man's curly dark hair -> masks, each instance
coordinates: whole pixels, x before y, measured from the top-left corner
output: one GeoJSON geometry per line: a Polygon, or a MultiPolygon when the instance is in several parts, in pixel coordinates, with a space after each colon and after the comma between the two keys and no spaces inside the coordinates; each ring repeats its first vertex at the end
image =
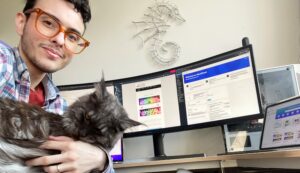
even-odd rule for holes
{"type": "MultiPolygon", "coordinates": [[[[91,20],[91,12],[89,2],[89,0],[64,0],[74,5],[75,10],[79,12],[81,14],[84,24],[85,24],[91,20]]],[[[37,0],[26,0],[26,3],[24,7],[23,12],[25,12],[27,10],[32,9],[35,5],[37,0]]]]}

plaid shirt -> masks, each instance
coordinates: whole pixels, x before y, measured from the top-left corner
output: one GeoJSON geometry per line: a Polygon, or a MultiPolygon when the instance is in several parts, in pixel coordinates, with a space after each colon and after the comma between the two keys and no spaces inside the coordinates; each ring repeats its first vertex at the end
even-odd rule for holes
{"type": "MultiPolygon", "coordinates": [[[[7,97],[15,100],[27,102],[29,101],[30,87],[30,79],[29,72],[25,63],[21,58],[19,54],[18,48],[12,48],[0,40],[0,97],[7,97]]],[[[50,78],[47,74],[42,81],[45,91],[45,102],[43,108],[47,111],[60,114],[63,114],[67,107],[66,101],[59,95],[59,91],[50,78]]],[[[108,153],[104,150],[106,153],[108,159],[108,163],[104,172],[107,173],[115,173],[113,166],[112,161],[108,153]]]]}
{"type": "MultiPolygon", "coordinates": [[[[30,87],[30,79],[29,72],[25,63],[21,58],[19,54],[18,48],[12,48],[0,41],[0,97],[7,97],[15,100],[27,102],[29,101],[30,87]]],[[[45,102],[43,108],[47,111],[60,114],[63,114],[67,107],[66,101],[59,95],[59,91],[50,78],[49,75],[46,75],[42,82],[45,89],[45,102]]]]}

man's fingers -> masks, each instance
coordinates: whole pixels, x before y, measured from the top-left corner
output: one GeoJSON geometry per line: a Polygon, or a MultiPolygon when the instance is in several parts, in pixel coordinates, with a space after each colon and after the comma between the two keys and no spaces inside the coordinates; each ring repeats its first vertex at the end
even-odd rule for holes
{"type": "Polygon", "coordinates": [[[73,145],[72,145],[73,143],[69,141],[61,141],[49,140],[45,142],[39,147],[43,149],[58,150],[62,152],[68,150],[72,149],[73,145]]]}
{"type": "Polygon", "coordinates": [[[49,165],[54,164],[61,163],[64,159],[64,154],[55,154],[57,155],[45,156],[33,159],[26,161],[26,165],[31,166],[49,165]]]}
{"type": "Polygon", "coordinates": [[[61,172],[65,173],[73,171],[75,168],[73,164],[69,163],[65,163],[61,164],[58,164],[44,167],[44,171],[50,173],[57,173],[61,172]]]}
{"type": "Polygon", "coordinates": [[[71,138],[66,136],[49,136],[48,138],[49,140],[62,141],[75,141],[71,138]]]}

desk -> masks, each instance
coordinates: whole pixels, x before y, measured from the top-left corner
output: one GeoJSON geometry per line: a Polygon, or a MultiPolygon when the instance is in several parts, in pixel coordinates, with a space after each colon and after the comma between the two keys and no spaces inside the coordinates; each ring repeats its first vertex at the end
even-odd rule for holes
{"type": "Polygon", "coordinates": [[[222,170],[223,168],[238,167],[245,167],[268,168],[275,168],[296,169],[300,169],[300,149],[295,149],[291,150],[269,151],[264,152],[239,154],[225,155],[215,156],[199,157],[179,159],[163,160],[155,160],[151,161],[143,160],[125,161],[124,163],[118,163],[113,165],[117,173],[134,173],[151,172],[170,171],[174,171],[180,168],[188,169],[188,170],[216,168],[222,170]]]}

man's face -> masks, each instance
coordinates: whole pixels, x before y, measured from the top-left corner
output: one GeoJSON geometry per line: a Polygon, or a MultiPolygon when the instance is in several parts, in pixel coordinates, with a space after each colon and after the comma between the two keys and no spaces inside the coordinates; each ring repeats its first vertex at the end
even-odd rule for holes
{"type": "MultiPolygon", "coordinates": [[[[53,38],[48,38],[42,35],[36,30],[35,23],[37,17],[37,13],[33,11],[27,19],[23,14],[19,14],[19,17],[25,17],[25,22],[18,24],[18,20],[16,20],[17,24],[17,30],[21,37],[20,45],[19,46],[21,55],[28,67],[35,71],[43,73],[52,73],[61,69],[65,67],[71,60],[74,54],[70,50],[66,49],[64,45],[65,41],[63,32],[61,32],[53,38]]],[[[69,3],[64,0],[38,0],[34,8],[39,8],[49,14],[57,18],[65,30],[74,30],[81,34],[84,32],[84,25],[80,13],[75,11],[73,5],[69,3]]]]}

